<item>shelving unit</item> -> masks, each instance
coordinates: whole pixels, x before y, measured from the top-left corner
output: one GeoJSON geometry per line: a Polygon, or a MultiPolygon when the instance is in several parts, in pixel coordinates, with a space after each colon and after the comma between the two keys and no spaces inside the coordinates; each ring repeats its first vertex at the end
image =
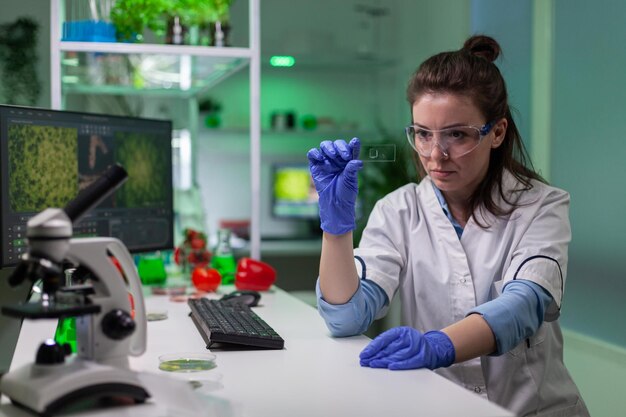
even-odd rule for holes
{"type": "MultiPolygon", "coordinates": [[[[194,141],[197,137],[198,119],[197,96],[245,66],[249,66],[250,100],[250,188],[251,198],[250,239],[250,257],[260,260],[260,163],[261,159],[260,86],[260,0],[249,0],[249,48],[191,46],[147,44],[84,42],[65,42],[61,40],[61,31],[64,15],[64,0],[51,0],[51,100],[53,109],[61,110],[65,108],[65,95],[70,94],[132,95],[182,98],[188,100],[188,121],[192,142],[192,155],[196,155],[194,141]],[[124,83],[94,83],[75,75],[64,80],[63,67],[64,54],[68,53],[105,54],[130,56],[142,63],[151,60],[155,62],[166,60],[174,70],[166,73],[171,75],[169,88],[154,86],[144,79],[139,84],[134,80],[124,83]],[[174,58],[169,60],[164,57],[174,58]]],[[[192,177],[195,177],[195,162],[192,162],[192,177]]]]}
{"type": "MultiPolygon", "coordinates": [[[[87,73],[76,76],[61,75],[62,94],[57,95],[62,99],[65,93],[91,94],[157,95],[173,96],[183,98],[193,98],[206,91],[227,77],[250,63],[251,50],[244,48],[221,48],[190,46],[116,43],[74,42],[59,42],[60,51],[81,54],[91,54],[95,53],[133,56],[133,61],[138,62],[138,71],[143,85],[137,86],[134,81],[98,83],[91,80],[87,73]],[[222,49],[227,50],[221,55],[222,49]],[[169,84],[168,88],[162,85],[169,84]]],[[[73,59],[63,59],[61,63],[69,63],[73,59]]]]}

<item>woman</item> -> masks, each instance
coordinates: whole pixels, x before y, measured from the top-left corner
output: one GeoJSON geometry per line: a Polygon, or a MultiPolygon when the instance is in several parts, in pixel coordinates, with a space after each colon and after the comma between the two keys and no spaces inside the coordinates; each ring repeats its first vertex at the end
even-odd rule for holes
{"type": "Polygon", "coordinates": [[[567,249],[571,236],[568,216],[569,194],[546,184],[526,163],[526,152],[510,112],[504,80],[494,62],[501,50],[495,39],[474,35],[459,51],[439,53],[424,61],[410,80],[407,92],[413,122],[406,128],[407,138],[419,157],[420,184],[407,184],[378,201],[371,214],[358,249],[352,250],[352,231],[355,226],[355,203],[358,190],[357,174],[363,163],[358,160],[359,140],[326,142],[308,152],[310,168],[319,196],[321,226],[324,231],[318,286],[318,306],[333,336],[348,336],[364,332],[375,318],[383,316],[390,301],[396,293],[401,302],[403,327],[393,328],[375,338],[360,354],[361,366],[394,369],[429,368],[520,415],[563,416],[589,416],[585,405],[562,360],[562,337],[558,320],[567,265],[567,249]]]}

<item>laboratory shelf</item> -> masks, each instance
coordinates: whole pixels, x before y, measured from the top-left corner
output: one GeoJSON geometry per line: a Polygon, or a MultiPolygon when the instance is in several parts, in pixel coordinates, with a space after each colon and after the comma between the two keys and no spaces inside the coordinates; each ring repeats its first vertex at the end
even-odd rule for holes
{"type": "Polygon", "coordinates": [[[183,55],[158,55],[142,53],[122,54],[118,52],[65,51],[62,60],[62,86],[64,94],[140,95],[145,96],[192,98],[201,94],[249,64],[248,58],[183,55]]]}
{"type": "Polygon", "coordinates": [[[112,53],[122,54],[175,55],[183,55],[212,57],[249,58],[253,55],[250,48],[227,47],[216,47],[184,45],[155,44],[137,43],[105,42],[74,42],[60,41],[58,43],[60,51],[89,52],[112,53]]]}
{"type": "MultiPolygon", "coordinates": [[[[244,67],[248,68],[250,89],[249,98],[249,127],[247,146],[249,150],[251,215],[250,222],[250,251],[253,258],[260,258],[260,181],[259,177],[261,157],[260,130],[260,0],[248,0],[248,47],[219,47],[139,43],[103,42],[74,42],[62,41],[62,26],[66,16],[66,0],[50,0],[51,107],[60,110],[65,108],[65,98],[70,95],[82,95],[86,97],[96,95],[150,97],[164,98],[177,97],[187,99],[186,109],[191,147],[190,155],[195,156],[198,125],[198,97],[204,92],[244,67]]],[[[194,181],[203,179],[195,178],[196,161],[192,156],[189,170],[194,181]]]]}
{"type": "Polygon", "coordinates": [[[123,86],[111,85],[103,86],[67,83],[66,81],[63,85],[63,94],[94,95],[119,95],[130,96],[180,98],[189,98],[194,95],[198,94],[198,90],[194,89],[186,90],[182,90],[175,88],[135,88],[131,86],[123,86]]]}

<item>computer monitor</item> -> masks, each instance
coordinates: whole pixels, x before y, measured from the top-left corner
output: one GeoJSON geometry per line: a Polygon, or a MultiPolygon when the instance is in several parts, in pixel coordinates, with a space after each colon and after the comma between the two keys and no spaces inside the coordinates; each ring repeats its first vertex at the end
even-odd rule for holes
{"type": "MultiPolygon", "coordinates": [[[[277,219],[287,219],[306,222],[307,230],[307,236],[300,236],[305,238],[319,237],[322,232],[320,228],[318,195],[307,163],[291,163],[277,162],[272,164],[271,175],[271,185],[272,195],[271,212],[273,217],[277,219]]],[[[362,218],[363,206],[361,199],[357,198],[355,210],[356,219],[362,218]]],[[[270,236],[263,239],[271,239],[270,236]]]]}
{"type": "Polygon", "coordinates": [[[314,221],[318,219],[319,214],[318,201],[318,196],[307,164],[287,163],[277,163],[272,166],[272,215],[277,218],[305,219],[314,221]]]}
{"type": "Polygon", "coordinates": [[[119,163],[128,171],[128,179],[114,194],[103,201],[74,226],[74,237],[109,236],[119,238],[132,253],[173,248],[173,206],[171,126],[170,121],[10,106],[0,106],[0,225],[3,231],[0,246],[2,267],[14,265],[26,250],[25,234],[27,220],[47,207],[63,207],[103,172],[110,164],[119,163]]]}

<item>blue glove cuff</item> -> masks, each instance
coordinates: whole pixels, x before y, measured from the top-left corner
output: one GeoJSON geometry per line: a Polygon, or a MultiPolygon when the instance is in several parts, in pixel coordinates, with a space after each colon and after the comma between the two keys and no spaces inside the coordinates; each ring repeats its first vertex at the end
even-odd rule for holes
{"type": "Polygon", "coordinates": [[[326,232],[336,235],[341,235],[353,230],[356,228],[355,211],[355,204],[341,201],[334,201],[322,192],[319,201],[319,205],[321,225],[321,229],[326,232]]]}
{"type": "Polygon", "coordinates": [[[455,360],[456,354],[454,346],[448,335],[440,331],[429,331],[424,334],[424,337],[431,347],[436,353],[434,356],[436,358],[433,369],[443,367],[447,367],[453,364],[455,360]]]}

